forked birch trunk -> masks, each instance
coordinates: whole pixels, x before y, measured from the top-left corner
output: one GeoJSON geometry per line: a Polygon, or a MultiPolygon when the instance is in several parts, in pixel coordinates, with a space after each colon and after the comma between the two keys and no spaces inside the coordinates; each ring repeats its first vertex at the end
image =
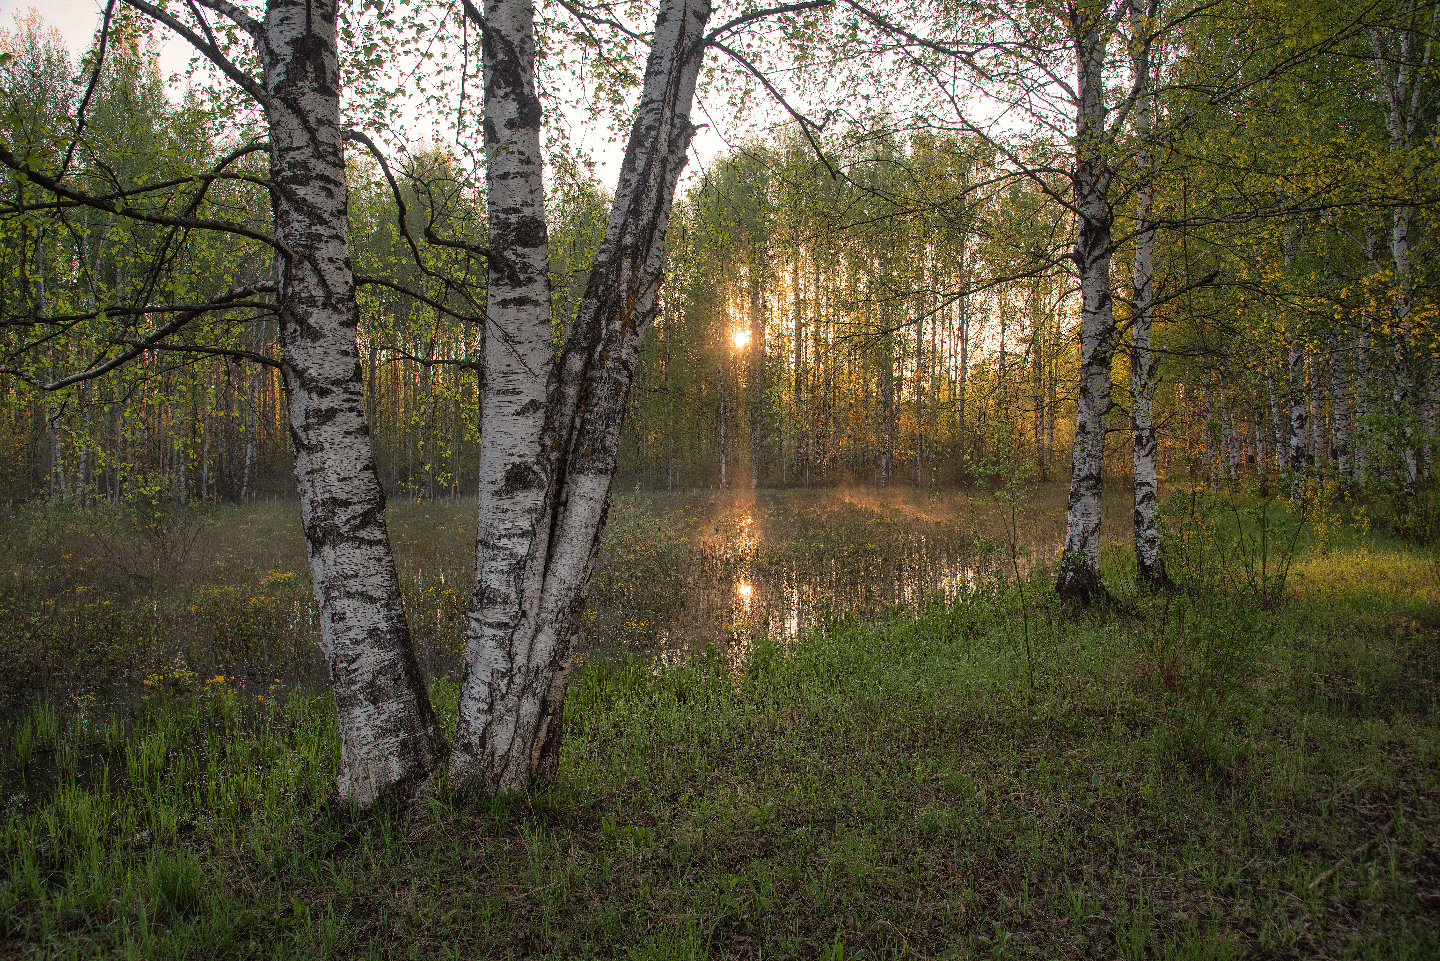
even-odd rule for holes
{"type": "Polygon", "coordinates": [[[346,185],[339,112],[335,0],[270,0],[260,41],[271,143],[272,200],[277,240],[292,252],[282,273],[279,303],[295,469],[315,595],[320,610],[321,644],[329,669],[339,721],[341,753],[337,792],[341,800],[363,807],[425,779],[440,755],[441,740],[413,653],[386,526],[385,501],[375,468],[356,342],[358,315],[348,242],[346,185]]]}
{"type": "Polygon", "coordinates": [[[1079,225],[1074,255],[1078,268],[1082,298],[1080,371],[1066,535],[1057,586],[1058,594],[1087,604],[1105,595],[1098,568],[1106,413],[1108,409],[1115,330],[1110,272],[1113,213],[1109,201],[1110,171],[1105,157],[1103,139],[1107,115],[1103,75],[1106,31],[1102,15],[1077,9],[1072,14],[1078,64],[1078,93],[1075,186],[1079,225]]]}
{"type": "Polygon", "coordinates": [[[642,91],[604,238],[595,258],[584,299],[557,365],[549,332],[544,223],[540,189],[539,106],[534,87],[533,12],[528,0],[491,0],[486,6],[486,127],[492,248],[507,254],[492,264],[488,295],[487,388],[476,584],[467,621],[466,652],[456,734],[449,759],[450,781],[462,791],[486,794],[523,790],[558,761],[562,709],[572,667],[570,654],[609,501],[620,428],[642,338],[656,315],[669,210],[694,129],[689,117],[710,9],[709,0],[661,0],[642,91]]]}

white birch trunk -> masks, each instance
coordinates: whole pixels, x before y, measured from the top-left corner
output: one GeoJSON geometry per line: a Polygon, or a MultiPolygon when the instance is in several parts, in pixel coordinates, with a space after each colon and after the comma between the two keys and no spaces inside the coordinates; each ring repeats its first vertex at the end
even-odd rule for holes
{"type": "Polygon", "coordinates": [[[1416,411],[1411,342],[1413,335],[1413,269],[1409,240],[1409,230],[1414,208],[1404,205],[1393,212],[1390,246],[1394,280],[1391,301],[1391,391],[1392,415],[1400,420],[1397,441],[1400,448],[1403,486],[1407,494],[1413,495],[1417,486],[1419,461],[1416,434],[1416,411]]]}
{"type": "Polygon", "coordinates": [[[717,413],[718,487],[721,491],[729,488],[728,476],[728,402],[729,366],[727,360],[728,354],[724,339],[724,332],[722,328],[720,351],[720,368],[717,413]]]}
{"type": "Polygon", "coordinates": [[[282,274],[280,297],[282,345],[289,391],[289,424],[296,457],[295,466],[315,596],[320,609],[322,648],[329,667],[339,721],[341,755],[336,792],[343,801],[363,807],[425,779],[439,755],[441,740],[413,654],[386,526],[385,508],[366,420],[356,338],[358,316],[348,243],[347,195],[340,125],[335,3],[331,0],[270,0],[261,45],[271,143],[272,198],[277,239],[292,252],[282,274]]]}
{"type": "MultiPolygon", "coordinates": [[[[1380,93],[1387,105],[1386,122],[1392,156],[1399,158],[1401,167],[1410,161],[1408,155],[1417,149],[1433,149],[1436,131],[1429,115],[1435,53],[1440,42],[1440,8],[1430,7],[1428,27],[1417,20],[1424,8],[1411,0],[1403,12],[1410,22],[1396,27],[1393,46],[1379,29],[1372,33],[1372,44],[1381,72],[1380,93]]],[[[1417,433],[1419,406],[1417,402],[1414,333],[1414,270],[1409,235],[1415,207],[1403,204],[1392,211],[1389,244],[1392,266],[1390,345],[1392,415],[1400,421],[1398,435],[1405,493],[1413,496],[1419,479],[1420,455],[1417,433]]]]}
{"type": "Polygon", "coordinates": [[[1088,603],[1105,595],[1098,568],[1105,431],[1115,334],[1110,273],[1112,214],[1108,195],[1111,176],[1104,153],[1103,139],[1107,113],[1104,97],[1105,27],[1100,21],[1104,13],[1072,8],[1072,27],[1078,58],[1076,161],[1074,180],[1079,227],[1075,253],[1082,295],[1081,354],[1076,426],[1065,539],[1057,588],[1059,595],[1088,603]]]}
{"type": "Polygon", "coordinates": [[[539,103],[534,94],[532,10],[523,0],[490,0],[486,38],[486,143],[505,144],[504,176],[490,191],[491,244],[507,261],[491,266],[490,311],[514,301],[514,314],[490,314],[491,340],[509,347],[509,356],[535,357],[536,366],[506,382],[492,379],[512,369],[504,351],[486,352],[487,393],[501,391],[502,399],[486,399],[481,471],[489,481],[483,490],[476,587],[467,623],[467,649],[456,734],[448,763],[452,784],[463,791],[490,794],[524,789],[558,762],[562,706],[571,671],[571,648],[609,502],[619,434],[643,336],[656,315],[669,210],[694,129],[689,117],[710,7],[707,0],[663,0],[656,18],[652,50],[605,236],[596,255],[585,295],[557,366],[549,338],[548,296],[539,297],[547,271],[539,188],[539,103]]]}
{"type": "Polygon", "coordinates": [[[760,263],[768,256],[768,251],[758,246],[751,252],[750,275],[749,334],[747,361],[747,374],[749,397],[749,431],[751,470],[751,489],[757,489],[761,486],[766,432],[766,416],[767,406],[765,369],[767,364],[764,315],[764,304],[762,298],[760,263]]]}
{"type": "MultiPolygon", "coordinates": [[[[259,370],[253,366],[247,370],[246,447],[244,458],[243,473],[240,498],[242,502],[249,500],[251,480],[257,454],[257,414],[259,370]]],[[[249,348],[258,354],[261,346],[260,324],[256,322],[249,348]]]]}
{"type": "Polygon", "coordinates": [[[1307,405],[1308,393],[1306,375],[1305,353],[1301,342],[1298,337],[1289,348],[1289,444],[1287,456],[1291,495],[1295,499],[1303,498],[1310,467],[1310,451],[1308,441],[1308,412],[1307,405]]]}
{"type": "MultiPolygon", "coordinates": [[[[1141,181],[1136,193],[1136,225],[1132,301],[1131,351],[1134,491],[1134,531],[1137,571],[1141,581],[1154,588],[1169,583],[1161,553],[1156,431],[1154,417],[1154,402],[1158,381],[1157,361],[1151,349],[1154,314],[1154,247],[1156,228],[1150,219],[1153,190],[1152,182],[1154,159],[1147,148],[1136,157],[1141,181]]],[[[1135,116],[1136,135],[1144,144],[1151,136],[1152,100],[1148,41],[1140,41],[1135,62],[1138,94],[1135,116]]],[[[1153,1],[1146,11],[1142,0],[1131,0],[1132,37],[1147,34],[1155,13],[1153,1]]]]}
{"type": "Polygon", "coordinates": [[[1348,489],[1354,482],[1352,453],[1354,448],[1354,425],[1351,376],[1350,353],[1348,346],[1337,345],[1330,351],[1334,437],[1333,445],[1338,482],[1348,489]]]}

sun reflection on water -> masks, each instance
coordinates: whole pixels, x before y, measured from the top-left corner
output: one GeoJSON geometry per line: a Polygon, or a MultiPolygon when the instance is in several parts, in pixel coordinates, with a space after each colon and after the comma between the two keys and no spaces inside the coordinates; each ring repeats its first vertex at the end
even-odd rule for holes
{"type": "MultiPolygon", "coordinates": [[[[1008,558],[1002,571],[993,538],[981,539],[970,521],[888,512],[829,496],[778,498],[744,490],[694,498],[694,507],[670,512],[663,529],[638,512],[627,530],[625,563],[616,566],[602,579],[603,605],[616,613],[596,632],[601,643],[619,643],[629,650],[648,651],[663,663],[679,662],[690,652],[717,645],[738,669],[764,637],[785,644],[813,631],[825,632],[835,617],[915,615],[933,604],[955,603],[1014,576],[1008,558]],[[644,632],[626,629],[639,619],[648,625],[644,632]],[[637,576],[636,565],[653,564],[648,575],[637,576]]],[[[1045,544],[1023,545],[1018,560],[1022,573],[1029,568],[1029,557],[1045,553],[1045,544]]]]}

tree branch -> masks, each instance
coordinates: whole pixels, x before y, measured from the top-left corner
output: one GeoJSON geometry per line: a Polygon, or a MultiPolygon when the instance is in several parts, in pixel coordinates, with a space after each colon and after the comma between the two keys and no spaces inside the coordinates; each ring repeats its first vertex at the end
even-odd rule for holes
{"type": "Polygon", "coordinates": [[[230,20],[257,40],[263,31],[263,25],[248,14],[249,13],[239,6],[226,0],[191,0],[192,3],[197,3],[220,14],[230,20]]]}
{"type": "Polygon", "coordinates": [[[66,151],[65,157],[58,171],[57,179],[64,179],[86,125],[86,117],[89,105],[100,78],[108,46],[109,30],[116,0],[108,0],[103,17],[95,65],[76,113],[76,127],[66,151]]]}
{"type": "Polygon", "coordinates": [[[126,218],[184,229],[211,230],[243,236],[272,247],[288,260],[293,254],[287,246],[262,231],[232,222],[205,218],[183,217],[137,210],[121,207],[118,203],[97,198],[66,186],[49,176],[30,167],[16,158],[4,144],[0,144],[0,163],[16,172],[21,179],[32,181],[50,193],[74,201],[78,204],[126,218]]]}
{"type": "Polygon", "coordinates": [[[243,305],[247,298],[257,293],[273,293],[276,289],[274,282],[263,282],[216,295],[204,303],[184,311],[169,322],[138,341],[116,341],[127,349],[108,359],[95,358],[87,369],[54,381],[47,382],[31,375],[19,368],[0,365],[0,373],[14,376],[43,391],[56,391],[80,382],[99,377],[122,365],[145,351],[154,348],[165,338],[177,332],[194,319],[208,312],[243,305]]]}
{"type": "Polygon", "coordinates": [[[832,164],[813,135],[812,130],[819,132],[823,129],[812,120],[798,112],[785,98],[767,77],[745,57],[717,39],[707,39],[696,47],[711,46],[726,54],[742,66],[758,80],[770,94],[790,115],[798,124],[803,135],[820,161],[826,168],[833,180],[839,178],[839,173],[832,164]]]}
{"type": "Polygon", "coordinates": [[[266,105],[269,99],[261,83],[252,78],[233,63],[215,43],[206,40],[167,11],[145,0],[123,0],[138,11],[167,26],[186,40],[262,106],[266,105]]]}
{"type": "Polygon", "coordinates": [[[737,17],[709,32],[702,42],[706,43],[718,39],[725,34],[748,23],[774,16],[832,6],[835,0],[806,0],[806,2],[794,3],[765,9],[737,17]]]}
{"type": "Polygon", "coordinates": [[[395,282],[383,278],[366,276],[357,276],[355,280],[356,286],[376,286],[395,291],[425,304],[438,312],[456,319],[477,323],[479,319],[474,316],[461,313],[426,295],[417,292],[395,282]]]}

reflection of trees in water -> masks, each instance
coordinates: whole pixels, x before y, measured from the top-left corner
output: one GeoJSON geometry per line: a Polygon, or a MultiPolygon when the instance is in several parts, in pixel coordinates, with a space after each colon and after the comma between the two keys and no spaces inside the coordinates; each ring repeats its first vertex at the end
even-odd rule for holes
{"type": "MultiPolygon", "coordinates": [[[[897,610],[915,612],[931,602],[954,602],[1005,576],[997,547],[960,520],[941,522],[900,512],[890,517],[870,505],[855,505],[838,498],[803,502],[800,509],[778,497],[772,502],[711,502],[709,515],[691,518],[691,530],[670,532],[671,562],[655,576],[630,578],[621,569],[614,574],[625,590],[596,597],[597,619],[591,643],[599,648],[621,646],[644,652],[675,655],[713,643],[724,646],[741,659],[757,637],[791,639],[809,630],[823,630],[830,619],[850,615],[870,617],[897,610]],[[648,631],[633,631],[637,611],[647,612],[648,631]]],[[[1038,555],[1039,543],[1020,545],[1022,571],[1030,565],[1025,555],[1038,555]]]]}

